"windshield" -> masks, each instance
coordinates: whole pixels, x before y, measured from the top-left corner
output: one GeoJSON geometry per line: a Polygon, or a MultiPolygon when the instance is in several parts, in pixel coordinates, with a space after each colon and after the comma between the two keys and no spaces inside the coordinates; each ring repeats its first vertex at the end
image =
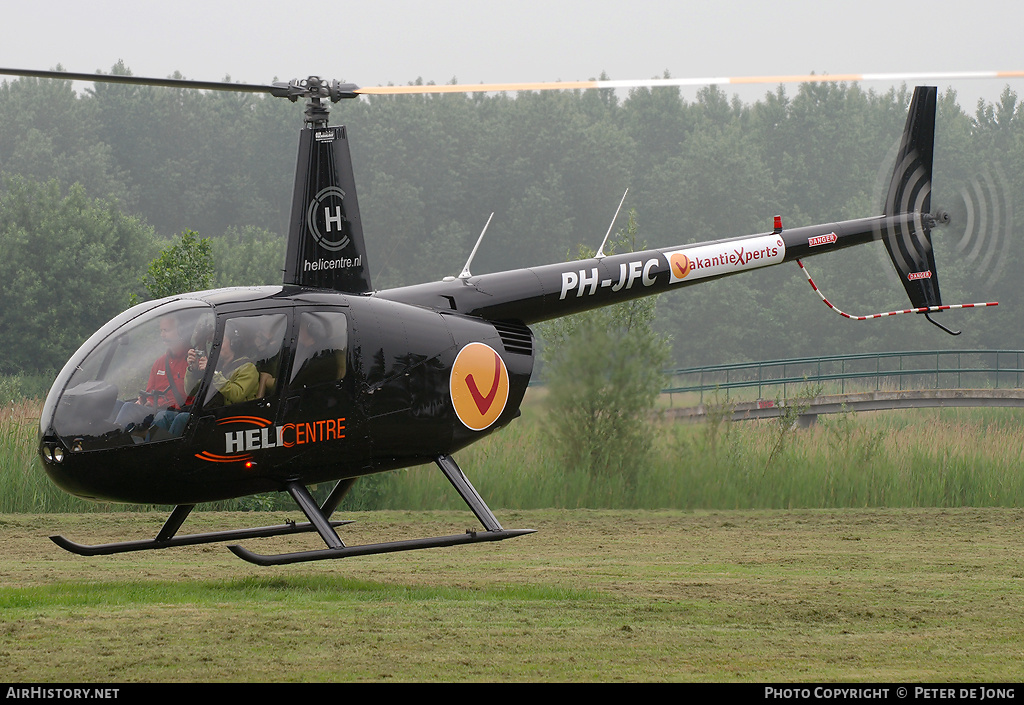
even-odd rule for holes
{"type": "MultiPolygon", "coordinates": [[[[167,409],[184,409],[191,406],[192,400],[184,380],[188,365],[187,351],[198,348],[209,350],[214,329],[214,313],[209,305],[199,301],[179,300],[156,307],[101,335],[94,336],[72,359],[60,376],[47,402],[47,406],[54,406],[52,428],[57,434],[71,440],[80,450],[156,440],[149,431],[154,416],[167,409]]],[[[49,416],[44,414],[43,425],[49,416]]]]}

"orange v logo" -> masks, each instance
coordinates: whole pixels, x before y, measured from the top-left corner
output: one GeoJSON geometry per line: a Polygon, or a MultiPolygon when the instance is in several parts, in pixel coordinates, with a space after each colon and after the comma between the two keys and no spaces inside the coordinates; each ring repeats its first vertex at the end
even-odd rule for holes
{"type": "Polygon", "coordinates": [[[450,379],[450,394],[456,415],[465,426],[476,431],[482,431],[494,424],[503,412],[509,396],[509,376],[503,360],[497,352],[483,343],[469,343],[458,353],[452,367],[450,379]],[[485,382],[490,377],[490,383],[485,382]]]}

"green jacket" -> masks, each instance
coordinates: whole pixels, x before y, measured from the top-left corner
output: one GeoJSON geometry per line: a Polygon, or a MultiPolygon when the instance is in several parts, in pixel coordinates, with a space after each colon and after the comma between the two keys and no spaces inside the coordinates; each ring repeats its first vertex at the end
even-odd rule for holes
{"type": "MultiPolygon", "coordinates": [[[[255,365],[246,358],[239,358],[232,361],[228,371],[230,375],[226,377],[221,371],[214,371],[212,379],[213,387],[222,399],[211,398],[208,406],[229,405],[255,399],[258,391],[259,374],[255,365]]],[[[187,387],[192,388],[199,383],[200,373],[189,370],[186,375],[187,387]]]]}

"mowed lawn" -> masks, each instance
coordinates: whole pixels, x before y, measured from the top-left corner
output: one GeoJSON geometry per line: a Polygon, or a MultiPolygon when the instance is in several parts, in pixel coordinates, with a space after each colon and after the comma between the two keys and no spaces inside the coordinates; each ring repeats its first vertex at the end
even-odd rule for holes
{"type": "MultiPolygon", "coordinates": [[[[569,510],[497,511],[505,528],[536,528],[538,533],[502,542],[261,569],[240,561],[219,544],[86,559],[64,552],[46,538],[56,532],[85,543],[152,537],[165,517],[159,513],[0,515],[0,678],[9,682],[113,682],[452,681],[1018,682],[1024,674],[1024,509],[940,509],[667,511],[569,510]]],[[[340,529],[348,544],[460,532],[477,524],[470,513],[455,511],[382,511],[345,515],[357,522],[340,529]]],[[[283,521],[288,513],[199,513],[185,527],[193,532],[283,521]]],[[[315,535],[247,541],[252,550],[274,552],[318,547],[315,535]]]]}

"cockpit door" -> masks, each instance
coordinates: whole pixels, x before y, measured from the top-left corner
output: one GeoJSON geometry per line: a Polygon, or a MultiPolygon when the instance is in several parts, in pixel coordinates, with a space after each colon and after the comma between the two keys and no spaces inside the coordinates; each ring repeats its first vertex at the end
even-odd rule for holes
{"type": "Polygon", "coordinates": [[[314,476],[321,470],[334,479],[342,473],[360,474],[371,458],[363,415],[356,398],[356,385],[350,359],[350,320],[348,307],[340,306],[324,307],[297,307],[294,312],[292,355],[283,380],[282,422],[284,442],[290,443],[298,462],[314,476]]]}

